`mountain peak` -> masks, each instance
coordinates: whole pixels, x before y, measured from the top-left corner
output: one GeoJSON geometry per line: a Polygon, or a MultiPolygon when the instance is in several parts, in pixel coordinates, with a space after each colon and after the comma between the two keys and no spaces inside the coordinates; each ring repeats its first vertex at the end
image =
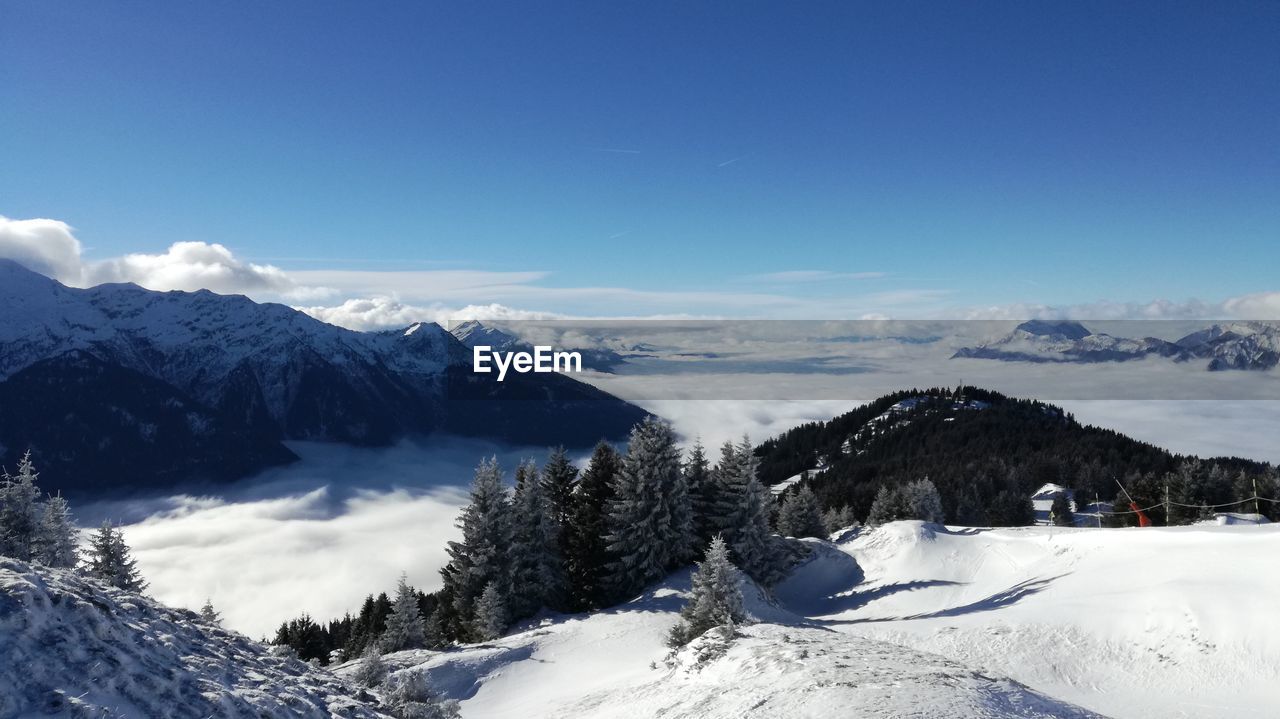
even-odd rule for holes
{"type": "Polygon", "coordinates": [[[1047,337],[1059,337],[1074,340],[1080,340],[1093,334],[1079,322],[1071,321],[1057,321],[1036,319],[1021,323],[1014,329],[1033,335],[1047,337]]]}

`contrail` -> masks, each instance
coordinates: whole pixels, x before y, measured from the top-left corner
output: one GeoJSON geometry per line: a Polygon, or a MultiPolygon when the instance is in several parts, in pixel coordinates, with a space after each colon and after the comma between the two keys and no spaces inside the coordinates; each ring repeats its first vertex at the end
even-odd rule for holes
{"type": "Polygon", "coordinates": [[[609,153],[628,154],[641,154],[641,150],[630,149],[608,148],[588,148],[592,151],[609,153]]]}

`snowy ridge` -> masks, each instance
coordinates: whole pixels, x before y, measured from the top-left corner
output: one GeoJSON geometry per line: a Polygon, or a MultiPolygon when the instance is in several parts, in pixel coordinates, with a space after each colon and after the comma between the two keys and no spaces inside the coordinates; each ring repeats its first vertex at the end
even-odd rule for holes
{"type": "Polygon", "coordinates": [[[1171,358],[1177,361],[1208,360],[1205,368],[1214,371],[1237,369],[1268,370],[1280,364],[1280,327],[1273,323],[1253,321],[1216,324],[1172,342],[1152,337],[1132,339],[1091,332],[1080,323],[1033,321],[1019,324],[1009,335],[974,347],[960,348],[952,358],[973,358],[1009,361],[1083,363],[1125,361],[1154,356],[1171,358]]]}
{"type": "Polygon", "coordinates": [[[267,717],[381,717],[364,695],[335,676],[294,659],[273,656],[259,643],[200,620],[194,613],[167,608],[147,598],[87,580],[70,571],[36,567],[0,557],[0,717],[57,716],[106,718],[173,717],[240,717],[256,719],[267,717]]]}

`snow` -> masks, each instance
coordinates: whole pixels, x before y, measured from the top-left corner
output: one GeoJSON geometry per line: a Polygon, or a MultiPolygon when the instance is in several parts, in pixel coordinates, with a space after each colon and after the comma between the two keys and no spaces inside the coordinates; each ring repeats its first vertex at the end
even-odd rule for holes
{"type": "Polygon", "coordinates": [[[947,529],[915,522],[898,522],[855,536],[836,547],[847,559],[824,555],[817,560],[827,565],[852,559],[863,574],[810,591],[799,577],[778,588],[788,607],[841,631],[937,653],[979,671],[1008,676],[1045,693],[1108,715],[1123,717],[1222,717],[1261,715],[1280,700],[1280,624],[1274,619],[1274,599],[1280,591],[1273,564],[1280,547],[1280,528],[1267,526],[1106,529],[1049,528],[947,529]]]}
{"type": "Polygon", "coordinates": [[[264,646],[201,620],[194,613],[167,608],[147,598],[87,580],[70,571],[42,568],[0,557],[0,717],[51,716],[93,717],[99,719],[131,717],[382,717],[352,687],[326,671],[314,669],[295,659],[271,656],[264,646]]]}
{"type": "MultiPolygon", "coordinates": [[[[708,646],[690,646],[668,663],[664,641],[689,588],[689,572],[677,573],[628,604],[593,615],[545,616],[496,641],[439,652],[420,650],[388,656],[394,670],[425,669],[435,689],[461,702],[464,718],[567,717],[1087,717],[1229,717],[1266,715],[1280,700],[1280,624],[1274,621],[1274,599],[1280,586],[1272,565],[1280,547],[1280,528],[1271,526],[1208,526],[1134,529],[1020,528],[947,528],[915,522],[895,522],[876,529],[846,532],[828,541],[808,540],[813,555],[766,599],[753,585],[743,585],[748,614],[757,622],[743,627],[723,655],[698,661],[708,646]]],[[[359,661],[336,669],[340,675],[356,671],[359,661]]]]}

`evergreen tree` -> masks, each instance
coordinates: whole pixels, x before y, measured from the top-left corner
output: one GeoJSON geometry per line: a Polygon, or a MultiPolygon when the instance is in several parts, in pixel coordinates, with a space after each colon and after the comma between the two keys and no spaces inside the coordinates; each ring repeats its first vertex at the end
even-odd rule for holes
{"type": "Polygon", "coordinates": [[[709,543],[704,561],[699,563],[693,575],[691,596],[680,614],[680,619],[668,636],[668,645],[677,649],[715,627],[734,627],[744,620],[743,599],[740,590],[738,572],[729,557],[728,547],[722,538],[716,537],[709,543]]]}
{"type": "Polygon", "coordinates": [[[495,582],[490,582],[484,589],[475,608],[472,632],[472,636],[481,641],[489,641],[499,638],[504,634],[507,627],[507,613],[505,603],[498,586],[495,582]]]}
{"type": "Polygon", "coordinates": [[[933,482],[927,477],[908,484],[903,488],[905,505],[908,513],[907,517],[933,523],[942,524],[945,520],[941,498],[937,489],[933,482]]]}
{"type": "Polygon", "coordinates": [[[709,464],[701,439],[697,438],[684,465],[684,476],[693,512],[694,538],[698,546],[705,546],[716,532],[713,520],[715,494],[709,464]]]}
{"type": "Polygon", "coordinates": [[[58,494],[45,501],[42,514],[36,529],[34,545],[34,560],[47,566],[65,568],[74,567],[79,561],[77,532],[70,514],[69,506],[65,499],[58,494]]]}
{"type": "Polygon", "coordinates": [[[716,473],[717,493],[716,522],[737,566],[762,586],[771,586],[783,576],[783,559],[774,540],[770,526],[772,494],[757,477],[757,462],[748,439],[744,438],[740,444],[726,450],[716,473]]]}
{"type": "Polygon", "coordinates": [[[565,528],[568,548],[565,558],[570,589],[569,608],[575,611],[603,607],[608,600],[603,584],[607,572],[609,557],[607,549],[607,504],[614,497],[613,487],[622,461],[615,449],[603,440],[595,448],[586,469],[574,490],[571,505],[571,518],[565,528]]]}
{"type": "Polygon", "coordinates": [[[442,571],[443,582],[442,599],[448,602],[450,610],[446,617],[449,623],[446,627],[452,637],[465,640],[473,636],[477,601],[487,585],[493,585],[496,592],[504,592],[509,580],[508,550],[511,540],[510,504],[495,457],[481,462],[476,471],[471,490],[470,503],[462,512],[457,525],[462,531],[462,542],[449,542],[447,550],[451,560],[442,571]]]}
{"type": "Polygon", "coordinates": [[[614,484],[614,496],[608,503],[608,549],[612,558],[609,567],[609,589],[614,599],[626,598],[688,560],[692,539],[692,512],[676,446],[674,432],[666,422],[651,416],[632,429],[628,450],[614,484]]]}
{"type": "Polygon", "coordinates": [[[849,505],[845,504],[838,508],[827,509],[823,514],[823,529],[826,537],[837,532],[850,527],[855,527],[859,525],[854,515],[853,510],[849,505]]]}
{"type": "Polygon", "coordinates": [[[0,555],[28,562],[35,558],[37,534],[43,512],[39,500],[40,494],[36,484],[37,476],[28,450],[19,461],[16,476],[10,476],[6,471],[0,479],[0,555]]]}
{"type": "Polygon", "coordinates": [[[1074,515],[1071,507],[1071,503],[1065,492],[1057,495],[1052,502],[1050,512],[1052,524],[1059,526],[1074,526],[1074,515]]]}
{"type": "Polygon", "coordinates": [[[104,521],[103,525],[91,536],[84,570],[86,575],[118,588],[135,592],[144,591],[147,585],[141,576],[120,531],[112,526],[111,521],[104,521]]]}
{"type": "Polygon", "coordinates": [[[211,624],[220,625],[221,617],[212,604],[210,599],[206,599],[205,603],[200,609],[199,614],[202,620],[211,624]]]}
{"type": "Polygon", "coordinates": [[[424,635],[425,643],[428,648],[437,649],[445,647],[449,644],[448,635],[442,615],[441,607],[437,607],[435,611],[431,612],[426,618],[424,635]]]}
{"type": "Polygon", "coordinates": [[[829,534],[825,529],[822,514],[819,509],[817,500],[811,489],[804,485],[784,497],[779,510],[778,519],[778,530],[781,535],[799,538],[806,537],[823,537],[829,534]]]}
{"type": "Polygon", "coordinates": [[[544,485],[538,478],[536,467],[529,461],[518,469],[512,515],[512,540],[510,548],[511,576],[508,592],[508,619],[517,620],[531,616],[546,606],[560,606],[563,589],[563,563],[557,547],[558,531],[551,514],[552,509],[543,492],[544,485]]]}
{"type": "Polygon", "coordinates": [[[422,648],[426,646],[425,627],[418,601],[417,593],[408,585],[406,575],[402,574],[398,582],[395,601],[385,623],[385,630],[381,637],[380,644],[381,651],[386,653],[410,649],[422,648]]]}
{"type": "Polygon", "coordinates": [[[361,665],[355,671],[352,676],[357,685],[366,688],[373,688],[383,683],[388,675],[388,668],[381,655],[375,643],[370,643],[363,652],[361,665]]]}
{"type": "Polygon", "coordinates": [[[385,692],[382,698],[381,709],[396,719],[456,719],[460,717],[458,702],[450,700],[443,700],[430,690],[425,671],[415,670],[397,673],[388,678],[385,692]]]}
{"type": "Polygon", "coordinates": [[[568,540],[563,531],[570,523],[573,510],[573,496],[578,470],[569,460],[566,451],[563,447],[557,447],[551,451],[542,472],[543,493],[549,506],[550,517],[557,531],[557,546],[562,554],[566,551],[568,540]]]}

